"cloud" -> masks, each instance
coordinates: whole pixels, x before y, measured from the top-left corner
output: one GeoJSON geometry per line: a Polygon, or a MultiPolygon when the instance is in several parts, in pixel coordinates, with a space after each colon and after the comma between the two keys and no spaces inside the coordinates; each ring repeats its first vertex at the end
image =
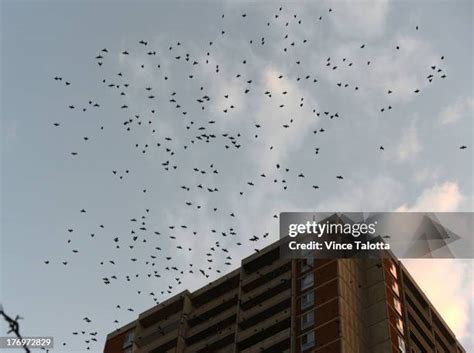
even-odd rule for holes
{"type": "Polygon", "coordinates": [[[369,177],[361,177],[360,180],[350,181],[348,180],[339,193],[334,195],[330,198],[322,202],[318,205],[317,210],[322,211],[339,211],[350,212],[371,211],[376,212],[389,211],[393,209],[395,204],[399,201],[398,197],[401,195],[403,190],[401,184],[396,180],[390,177],[383,175],[369,177]]]}
{"type": "Polygon", "coordinates": [[[265,87],[278,101],[271,101],[261,100],[256,113],[256,121],[262,124],[262,137],[261,141],[262,145],[257,154],[256,159],[263,170],[267,170],[274,167],[277,162],[284,163],[290,152],[298,149],[302,144],[306,136],[316,125],[312,124],[313,116],[307,107],[316,106],[316,102],[298,86],[295,83],[284,77],[280,79],[278,77],[282,71],[272,67],[267,67],[262,74],[262,81],[265,87]],[[286,90],[291,98],[287,98],[281,94],[286,90]],[[284,104],[286,109],[279,109],[280,104],[284,104]],[[274,150],[270,150],[270,146],[274,146],[274,150]],[[284,128],[283,125],[288,125],[288,128],[284,128]],[[298,100],[305,97],[304,101],[298,100]],[[299,105],[303,103],[303,108],[299,105]]]}
{"type": "Polygon", "coordinates": [[[372,1],[355,1],[343,0],[334,4],[334,11],[335,15],[331,16],[331,20],[336,30],[345,37],[372,39],[382,36],[384,32],[387,16],[389,12],[390,5],[388,0],[372,1]]]}
{"type": "Polygon", "coordinates": [[[403,263],[430,300],[445,321],[455,334],[458,339],[462,339],[469,335],[469,329],[470,315],[473,309],[472,305],[474,298],[474,291],[472,277],[474,260],[444,259],[405,259],[403,263]],[[449,278],[449,285],[444,285],[447,278],[449,278]]]}
{"type": "Polygon", "coordinates": [[[402,132],[402,136],[400,138],[400,142],[396,149],[396,153],[395,157],[399,162],[403,162],[409,160],[414,160],[421,151],[421,147],[417,131],[414,124],[407,129],[402,132]]]}
{"type": "Polygon", "coordinates": [[[474,97],[461,97],[455,101],[452,105],[445,107],[440,114],[439,119],[440,124],[443,125],[454,123],[460,120],[474,110],[474,97]]]}
{"type": "Polygon", "coordinates": [[[443,184],[435,186],[429,189],[425,189],[412,206],[404,205],[398,207],[396,211],[406,212],[410,211],[417,212],[415,211],[423,212],[421,211],[432,212],[452,212],[458,210],[464,198],[462,195],[456,182],[444,182],[443,184]]]}
{"type": "Polygon", "coordinates": [[[429,86],[426,77],[426,69],[429,64],[437,61],[440,55],[435,52],[429,43],[422,39],[409,34],[401,33],[397,33],[391,40],[389,45],[382,48],[374,59],[375,63],[374,69],[371,73],[371,82],[377,87],[383,88],[383,92],[385,95],[388,89],[393,91],[389,99],[394,102],[407,102],[415,98],[414,90],[429,86]],[[395,49],[398,45],[399,50],[395,49]]]}
{"type": "Polygon", "coordinates": [[[432,168],[425,167],[421,167],[414,171],[414,175],[413,177],[414,181],[418,184],[425,184],[429,182],[435,182],[440,176],[441,169],[439,166],[432,168]]]}

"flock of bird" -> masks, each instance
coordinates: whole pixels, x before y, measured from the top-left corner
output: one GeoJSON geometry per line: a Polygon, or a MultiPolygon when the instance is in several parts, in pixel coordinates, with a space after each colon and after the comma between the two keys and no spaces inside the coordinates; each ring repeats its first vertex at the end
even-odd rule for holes
{"type": "MultiPolygon", "coordinates": [[[[214,48],[226,41],[228,32],[240,30],[235,28],[226,28],[226,19],[231,16],[241,26],[248,26],[249,14],[222,15],[214,39],[200,48],[202,52],[191,54],[195,50],[178,41],[163,47],[154,47],[148,39],[141,39],[116,53],[109,48],[101,48],[95,55],[94,64],[102,75],[97,83],[117,96],[116,107],[106,106],[97,100],[91,99],[84,103],[70,102],[65,109],[86,114],[91,111],[105,115],[115,114],[118,109],[123,121],[113,123],[120,124],[125,134],[137,131],[154,136],[153,142],[131,142],[138,158],[158,152],[162,160],[156,161],[165,177],[174,178],[177,172],[182,177],[189,176],[189,182],[176,186],[175,193],[194,195],[181,206],[188,209],[199,210],[210,207],[198,200],[223,191],[217,181],[224,173],[210,157],[208,163],[199,167],[190,166],[182,162],[184,154],[192,155],[203,145],[223,153],[230,151],[239,153],[247,148],[267,130],[290,130],[298,116],[289,114],[285,124],[268,126],[250,119],[252,126],[251,133],[245,134],[234,129],[230,125],[222,124],[227,132],[218,127],[239,108],[239,101],[229,92],[216,92],[199,81],[202,76],[217,82],[224,71],[238,80],[243,98],[263,100],[285,113],[290,98],[315,117],[320,126],[311,130],[317,136],[328,131],[328,123],[344,118],[336,109],[321,110],[316,107],[307,108],[304,97],[294,97],[290,89],[286,88],[279,92],[267,88],[256,78],[247,76],[237,67],[252,66],[252,58],[235,58],[241,66],[219,62],[214,48]],[[147,70],[157,77],[158,84],[142,86],[140,81],[124,72],[113,72],[109,65],[113,57],[118,55],[121,61],[135,65],[134,70],[147,70]],[[179,119],[181,130],[176,134],[161,134],[160,121],[163,117],[160,108],[173,109],[173,120],[179,119]],[[132,96],[138,93],[149,109],[144,113],[133,105],[132,96]],[[193,97],[178,90],[176,82],[196,89],[193,97]],[[168,67],[179,64],[179,72],[185,79],[177,82],[168,67]],[[211,106],[215,101],[224,102],[219,112],[211,106]]],[[[269,232],[253,235],[242,234],[233,226],[222,229],[217,226],[210,229],[207,235],[194,230],[193,224],[172,224],[156,230],[153,221],[161,216],[151,205],[144,205],[142,213],[128,217],[129,234],[110,235],[110,247],[128,252],[130,263],[142,263],[147,272],[130,273],[128,265],[112,257],[110,249],[104,249],[104,260],[99,263],[104,274],[97,279],[105,286],[112,286],[118,281],[136,288],[137,296],[145,295],[156,303],[186,288],[187,278],[201,276],[204,283],[237,264],[240,259],[232,254],[236,248],[249,245],[257,251],[269,236],[269,232]],[[135,286],[137,278],[147,281],[161,281],[161,290],[148,292],[135,286]],[[185,237],[198,238],[202,244],[209,244],[206,251],[199,253],[183,241],[183,233],[185,237]],[[144,259],[133,252],[140,244],[148,249],[149,257],[144,259]],[[199,262],[183,263],[187,253],[199,262]]],[[[323,14],[311,19],[305,19],[278,6],[271,18],[263,20],[268,32],[275,28],[284,34],[277,41],[274,36],[264,35],[247,39],[250,47],[277,46],[286,59],[298,68],[302,66],[302,59],[292,56],[296,47],[311,45],[311,38],[301,39],[292,35],[291,27],[302,26],[308,20],[324,23],[328,16],[333,16],[333,9],[326,9],[323,14]]],[[[279,161],[269,170],[250,177],[241,185],[236,185],[238,196],[243,202],[263,183],[278,184],[283,192],[291,186],[304,187],[299,182],[308,178],[308,174],[300,170],[296,171],[279,161]]],[[[377,58],[372,58],[359,62],[348,57],[329,57],[321,64],[326,70],[335,71],[343,69],[355,70],[372,65],[377,58]]],[[[97,349],[98,331],[91,328],[94,321],[92,316],[83,316],[82,327],[73,331],[71,335],[81,337],[86,350],[97,349]]],[[[294,77],[282,71],[274,78],[279,82],[291,82],[296,85],[302,84],[321,85],[328,83],[310,73],[302,74],[294,77]]],[[[437,64],[427,64],[428,73],[426,79],[429,83],[447,78],[442,65],[445,58],[441,57],[437,64]]],[[[65,230],[65,240],[68,253],[82,254],[81,249],[75,245],[76,229],[72,226],[65,230]]],[[[240,216],[235,211],[212,205],[209,210],[223,222],[240,216]]],[[[125,182],[130,174],[141,172],[128,167],[109,170],[110,178],[125,182]]],[[[335,81],[329,84],[358,93],[364,82],[356,83],[335,81]]],[[[143,300],[139,298],[130,298],[131,304],[114,304],[114,311],[136,312],[133,303],[143,300]]],[[[107,235],[106,225],[100,224],[94,232],[82,236],[92,239],[107,235]]],[[[45,265],[69,266],[69,258],[44,260],[45,265]]],[[[56,75],[53,80],[69,89],[75,84],[61,75],[56,75]]],[[[69,122],[66,114],[63,120],[52,122],[53,129],[62,129],[69,122]]],[[[81,144],[69,152],[72,159],[81,157],[81,144]]],[[[318,183],[310,182],[303,185],[314,192],[321,187],[318,183]]],[[[84,145],[101,137],[81,136],[84,145]]],[[[381,115],[396,108],[391,104],[380,108],[381,115]]],[[[334,182],[343,182],[345,176],[334,172],[334,182]]],[[[113,317],[110,328],[126,324],[113,317]]],[[[97,131],[107,130],[107,123],[98,123],[97,131]]],[[[87,217],[89,210],[79,207],[77,212],[87,217]]],[[[360,43],[357,50],[366,50],[370,43],[360,43]]],[[[413,86],[413,95],[421,94],[420,88],[413,86]]],[[[269,145],[264,148],[271,152],[279,146],[269,145]]],[[[321,147],[315,147],[313,153],[318,156],[321,147]]],[[[146,194],[148,188],[140,186],[140,192],[146,194]]],[[[373,148],[383,151],[387,148],[381,145],[373,148]]],[[[384,93],[391,96],[395,90],[391,89],[384,93]]],[[[404,50],[398,45],[393,52],[404,50]]],[[[463,144],[460,149],[468,148],[463,144]]]]}

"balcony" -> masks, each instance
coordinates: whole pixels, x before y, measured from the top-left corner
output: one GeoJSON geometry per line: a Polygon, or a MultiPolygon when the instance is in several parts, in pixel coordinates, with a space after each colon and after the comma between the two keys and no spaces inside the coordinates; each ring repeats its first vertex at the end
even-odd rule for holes
{"type": "Polygon", "coordinates": [[[442,333],[438,326],[439,325],[434,325],[434,330],[435,334],[436,342],[443,347],[444,350],[448,351],[452,351],[455,345],[455,341],[451,338],[452,340],[450,343],[447,338],[446,339],[445,334],[442,333]]]}
{"type": "Polygon", "coordinates": [[[210,352],[215,351],[224,347],[234,342],[235,338],[235,326],[233,325],[213,334],[209,339],[205,340],[201,340],[190,345],[186,348],[185,353],[193,353],[210,352]]]}
{"type": "Polygon", "coordinates": [[[260,252],[254,254],[242,260],[242,269],[246,274],[250,274],[280,259],[280,243],[274,243],[265,248],[260,250],[260,252]]]}
{"type": "Polygon", "coordinates": [[[263,352],[267,349],[282,341],[287,340],[290,336],[291,329],[289,328],[288,328],[282,331],[281,331],[274,335],[267,338],[262,341],[247,348],[241,351],[241,353],[259,353],[263,352]]]}
{"type": "Polygon", "coordinates": [[[291,288],[291,272],[287,272],[277,277],[268,283],[264,286],[259,287],[252,291],[245,293],[241,293],[241,305],[242,309],[247,310],[252,307],[276,295],[286,289],[291,288]]]}
{"type": "Polygon", "coordinates": [[[137,344],[138,352],[157,353],[165,352],[171,349],[176,346],[178,339],[178,331],[176,330],[167,334],[156,340],[152,340],[146,344],[139,346],[137,344]]]}
{"type": "Polygon", "coordinates": [[[442,318],[436,311],[436,309],[432,308],[431,309],[431,310],[433,325],[435,329],[441,335],[442,335],[446,342],[448,346],[454,346],[456,342],[455,336],[454,335],[442,318]]]}
{"type": "Polygon", "coordinates": [[[423,310],[417,304],[411,296],[407,294],[406,297],[406,306],[408,314],[416,320],[421,327],[422,330],[430,334],[430,339],[432,339],[431,333],[432,329],[430,322],[430,316],[423,310]]]}
{"type": "Polygon", "coordinates": [[[208,285],[199,289],[192,293],[192,303],[193,307],[198,308],[219,297],[228,292],[238,289],[240,281],[240,269],[237,269],[220,278],[208,285]]]}
{"type": "Polygon", "coordinates": [[[233,306],[221,312],[217,315],[212,318],[212,320],[208,320],[204,321],[189,329],[186,334],[188,342],[193,343],[203,339],[208,335],[210,335],[219,330],[219,326],[224,325],[227,323],[235,323],[237,314],[237,306],[233,306]]]}
{"type": "Polygon", "coordinates": [[[276,312],[283,310],[286,308],[291,308],[291,290],[286,290],[271,298],[271,304],[269,301],[267,305],[260,306],[256,306],[246,311],[241,311],[240,315],[240,319],[239,326],[245,329],[247,327],[255,324],[263,320],[272,315],[276,312]]]}
{"type": "Polygon", "coordinates": [[[237,290],[233,290],[220,297],[216,298],[202,306],[194,310],[191,314],[188,322],[191,327],[195,326],[201,322],[207,321],[209,318],[219,314],[223,310],[225,310],[233,306],[237,306],[238,298],[238,294],[237,290]]]}
{"type": "Polygon", "coordinates": [[[255,335],[259,335],[262,332],[283,321],[290,319],[291,315],[291,308],[288,308],[276,314],[269,317],[253,326],[247,328],[238,332],[237,337],[237,341],[240,342],[244,341],[250,338],[255,335]]]}
{"type": "Polygon", "coordinates": [[[140,326],[137,329],[137,334],[136,343],[139,345],[144,345],[149,341],[151,336],[153,336],[153,339],[160,336],[158,334],[164,335],[171,331],[175,330],[179,325],[181,318],[182,312],[178,312],[164,320],[155,323],[148,327],[144,328],[140,326]]]}
{"type": "Polygon", "coordinates": [[[138,321],[143,328],[145,328],[167,319],[169,317],[178,312],[181,312],[183,309],[185,299],[189,296],[189,291],[185,291],[169,299],[163,303],[146,311],[139,315],[138,321]]]}
{"type": "Polygon", "coordinates": [[[252,290],[266,283],[282,273],[291,271],[291,260],[286,260],[284,261],[277,261],[249,275],[243,277],[241,286],[244,291],[252,290]]]}
{"type": "Polygon", "coordinates": [[[424,333],[422,329],[417,325],[416,320],[411,317],[409,317],[408,326],[411,338],[414,339],[421,344],[426,351],[429,352],[434,349],[435,346],[434,341],[434,337],[433,339],[430,331],[424,333]]]}

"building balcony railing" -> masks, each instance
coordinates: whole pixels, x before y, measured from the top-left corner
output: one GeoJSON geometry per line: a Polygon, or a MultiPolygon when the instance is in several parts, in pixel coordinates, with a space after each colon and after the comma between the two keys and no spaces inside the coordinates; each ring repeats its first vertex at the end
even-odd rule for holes
{"type": "Polygon", "coordinates": [[[214,316],[219,314],[223,310],[225,310],[229,307],[233,306],[237,306],[238,300],[238,294],[237,290],[232,290],[234,291],[229,292],[222,296],[217,298],[198,308],[191,312],[188,323],[192,327],[198,324],[202,321],[206,321],[210,318],[214,316]]]}
{"type": "Polygon", "coordinates": [[[251,302],[259,303],[267,299],[267,298],[275,295],[287,288],[291,286],[291,272],[287,272],[280,275],[269,282],[265,285],[257,288],[254,290],[241,294],[241,305],[245,310],[245,306],[252,306],[251,302]]]}
{"type": "Polygon", "coordinates": [[[228,327],[217,332],[207,339],[196,342],[190,345],[185,349],[185,353],[197,353],[212,352],[217,350],[235,341],[235,327],[236,326],[232,325],[228,327]]]}
{"type": "Polygon", "coordinates": [[[224,321],[233,316],[237,316],[237,306],[233,306],[221,312],[217,315],[212,318],[212,320],[207,320],[196,325],[191,328],[187,330],[186,336],[190,339],[206,330],[210,327],[214,326],[224,321]]]}
{"type": "Polygon", "coordinates": [[[291,316],[291,309],[289,308],[271,316],[255,325],[247,328],[238,332],[237,337],[237,342],[241,342],[255,335],[259,335],[263,331],[281,322],[290,318],[291,316]]]}
{"type": "Polygon", "coordinates": [[[439,326],[434,325],[434,329],[436,341],[437,342],[442,346],[443,346],[446,351],[447,347],[449,352],[453,350],[455,346],[455,342],[449,342],[438,327],[439,326]]]}
{"type": "Polygon", "coordinates": [[[425,317],[420,316],[419,311],[415,310],[415,308],[411,304],[407,303],[409,305],[406,305],[408,316],[414,321],[415,321],[420,330],[425,333],[430,341],[434,340],[432,333],[431,325],[427,325],[427,318],[425,317]]]}
{"type": "MultiPolygon", "coordinates": [[[[240,320],[239,324],[243,324],[247,321],[251,321],[255,318],[259,316],[264,316],[263,314],[273,306],[277,305],[283,302],[291,300],[291,289],[288,289],[272,297],[271,303],[267,305],[261,305],[263,306],[258,305],[250,309],[245,311],[241,311],[240,316],[240,320]]],[[[291,301],[288,304],[289,308],[291,305],[291,301]]]]}
{"type": "Polygon", "coordinates": [[[260,353],[281,341],[288,339],[290,336],[291,328],[286,328],[288,329],[283,330],[272,336],[267,338],[260,342],[245,349],[240,352],[242,353],[260,353]]]}
{"type": "Polygon", "coordinates": [[[153,335],[148,336],[151,339],[144,342],[142,342],[139,346],[138,341],[135,341],[138,353],[145,352],[149,353],[154,352],[165,352],[175,346],[178,338],[178,329],[170,332],[158,338],[153,337],[153,335]]]}
{"type": "Polygon", "coordinates": [[[417,341],[422,344],[423,348],[428,352],[432,351],[433,350],[435,345],[433,340],[428,339],[426,335],[422,334],[419,329],[415,326],[412,320],[410,320],[408,324],[408,328],[410,332],[410,336],[415,336],[416,341],[417,341]]]}
{"type": "Polygon", "coordinates": [[[138,326],[136,333],[136,340],[137,344],[141,344],[141,342],[147,341],[151,335],[156,336],[156,334],[161,332],[162,336],[175,329],[178,327],[180,322],[182,313],[178,312],[164,320],[160,321],[153,324],[145,328],[138,326]]]}
{"type": "Polygon", "coordinates": [[[278,275],[282,273],[291,271],[291,260],[284,261],[277,261],[249,275],[243,275],[241,286],[244,291],[248,291],[247,287],[251,289],[258,287],[264,284],[274,278],[273,274],[276,273],[278,275]]]}

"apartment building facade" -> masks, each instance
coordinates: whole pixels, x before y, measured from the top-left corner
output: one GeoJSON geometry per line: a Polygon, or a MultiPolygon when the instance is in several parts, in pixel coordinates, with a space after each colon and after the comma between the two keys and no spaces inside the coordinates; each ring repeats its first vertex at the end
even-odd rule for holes
{"type": "Polygon", "coordinates": [[[107,336],[104,353],[197,353],[211,352],[244,353],[443,353],[466,353],[436,310],[400,262],[392,257],[377,259],[285,259],[280,256],[280,246],[277,242],[243,260],[240,267],[215,281],[192,293],[185,291],[140,314],[136,320],[107,336]]]}

